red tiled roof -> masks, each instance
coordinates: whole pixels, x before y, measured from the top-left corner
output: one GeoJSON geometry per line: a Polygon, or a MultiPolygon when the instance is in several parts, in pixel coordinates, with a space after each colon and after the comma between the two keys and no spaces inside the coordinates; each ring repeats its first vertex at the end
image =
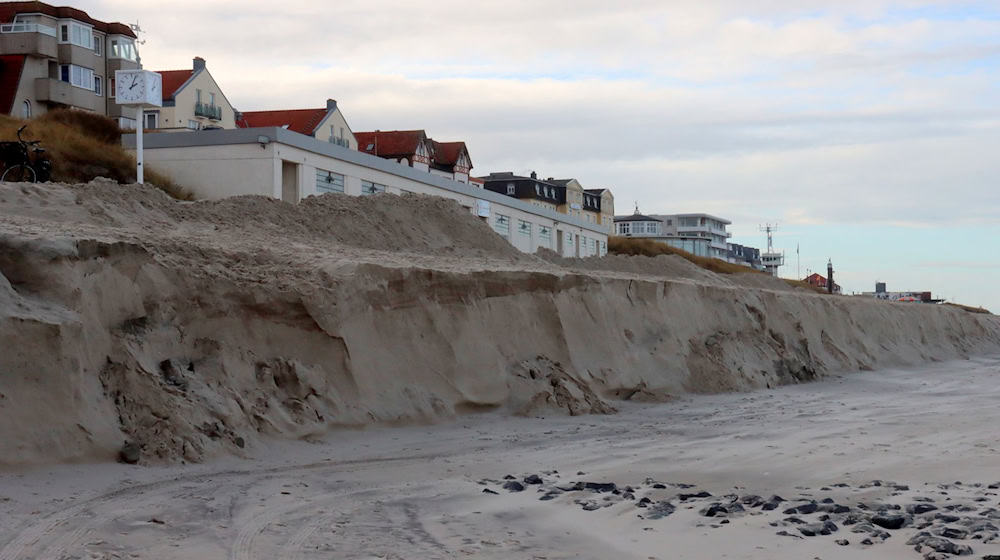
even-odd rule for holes
{"type": "Polygon", "coordinates": [[[426,142],[427,138],[425,131],[421,130],[413,130],[409,131],[381,131],[353,133],[358,143],[358,150],[373,155],[390,158],[411,157],[416,153],[417,146],[422,142],[426,142]]]}
{"type": "Polygon", "coordinates": [[[22,2],[0,2],[0,22],[5,23],[12,22],[15,15],[23,13],[40,13],[57,18],[74,19],[92,25],[95,29],[108,33],[125,35],[136,39],[136,36],[129,26],[116,22],[108,23],[91,18],[86,12],[75,8],[63,6],[59,7],[36,1],[24,1],[22,2]]]}
{"type": "Polygon", "coordinates": [[[328,112],[326,108],[313,109],[282,110],[268,111],[253,111],[243,112],[241,120],[236,124],[242,128],[269,127],[285,127],[290,130],[306,135],[312,136],[316,128],[326,117],[328,112]]]}
{"type": "Polygon", "coordinates": [[[0,58],[0,113],[5,114],[10,114],[13,109],[13,107],[25,59],[25,55],[2,55],[0,58]]]}
{"type": "Polygon", "coordinates": [[[164,101],[172,99],[177,92],[181,87],[185,83],[190,79],[195,71],[190,70],[176,70],[154,71],[161,74],[162,80],[161,90],[164,101]]]}
{"type": "Polygon", "coordinates": [[[434,150],[433,155],[433,161],[437,164],[451,167],[455,165],[459,158],[460,154],[464,151],[471,167],[471,158],[469,158],[467,149],[465,143],[460,141],[456,142],[442,142],[432,141],[434,150]]]}

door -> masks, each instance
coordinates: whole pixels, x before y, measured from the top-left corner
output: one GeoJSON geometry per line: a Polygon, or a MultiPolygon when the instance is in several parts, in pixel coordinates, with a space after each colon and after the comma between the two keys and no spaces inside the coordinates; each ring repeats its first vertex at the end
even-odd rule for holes
{"type": "Polygon", "coordinates": [[[556,251],[560,256],[564,256],[564,241],[563,236],[564,234],[562,230],[556,230],[556,234],[557,246],[556,251]]]}
{"type": "Polygon", "coordinates": [[[281,199],[286,202],[295,204],[299,201],[300,195],[298,185],[298,172],[299,165],[295,163],[286,161],[282,161],[282,182],[281,199]]]}

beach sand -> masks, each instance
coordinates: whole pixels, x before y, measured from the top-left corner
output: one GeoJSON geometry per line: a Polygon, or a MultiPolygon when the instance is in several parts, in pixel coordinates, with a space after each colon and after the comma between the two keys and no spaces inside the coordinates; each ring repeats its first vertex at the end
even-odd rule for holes
{"type": "MultiPolygon", "coordinates": [[[[247,461],[222,460],[209,465],[140,468],[122,465],[63,466],[0,476],[0,558],[232,558],[640,558],[922,558],[906,541],[919,532],[912,524],[869,546],[844,523],[830,536],[800,537],[775,535],[782,530],[798,535],[795,527],[769,525],[785,518],[784,508],[829,497],[857,512],[861,503],[914,504],[927,497],[937,506],[972,505],[974,511],[957,514],[965,520],[999,504],[998,490],[987,488],[1000,478],[1000,445],[995,427],[1000,420],[1000,356],[898,370],[863,372],[809,384],[738,394],[693,396],[667,404],[628,406],[617,415],[520,419],[487,413],[436,426],[365,429],[339,432],[312,442],[276,441],[247,461]],[[568,492],[544,502],[536,484],[514,493],[500,487],[506,474],[522,479],[531,473],[564,486],[576,481],[633,485],[636,500],[615,498],[613,505],[586,512],[578,502],[607,497],[612,493],[568,492]],[[777,509],[730,516],[726,525],[698,513],[717,497],[732,493],[782,496],[790,502],[777,509]],[[634,505],[643,494],[673,502],[677,512],[661,519],[644,519],[650,510],[634,505]],[[678,501],[677,493],[713,493],[713,498],[678,501]],[[666,483],[667,489],[654,490],[647,479],[666,483]]],[[[966,538],[951,541],[971,546],[977,556],[1000,553],[1000,545],[966,538]]],[[[818,514],[798,516],[811,523],[818,514]]]]}

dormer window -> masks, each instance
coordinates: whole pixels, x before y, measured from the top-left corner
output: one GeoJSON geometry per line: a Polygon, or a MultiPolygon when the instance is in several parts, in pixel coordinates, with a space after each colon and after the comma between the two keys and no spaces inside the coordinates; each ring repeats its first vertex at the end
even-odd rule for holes
{"type": "Polygon", "coordinates": [[[509,196],[514,196],[516,193],[516,187],[514,183],[508,183],[506,189],[506,194],[509,196]]]}

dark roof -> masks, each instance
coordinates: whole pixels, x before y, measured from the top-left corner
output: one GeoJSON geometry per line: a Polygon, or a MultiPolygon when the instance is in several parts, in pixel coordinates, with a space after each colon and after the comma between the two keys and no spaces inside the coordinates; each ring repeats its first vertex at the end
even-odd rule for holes
{"type": "Polygon", "coordinates": [[[288,129],[305,135],[312,136],[316,128],[328,114],[328,108],[321,108],[317,109],[278,110],[270,111],[249,111],[241,113],[241,118],[237,125],[241,128],[270,127],[284,127],[288,129]]]}
{"type": "Polygon", "coordinates": [[[584,192],[591,194],[600,196],[601,195],[606,191],[609,189],[601,188],[595,188],[593,189],[584,189],[584,192]]]}
{"type": "Polygon", "coordinates": [[[355,132],[354,136],[358,143],[358,150],[373,155],[390,158],[411,157],[415,154],[419,143],[428,141],[424,130],[411,130],[409,131],[389,131],[355,132]]]}
{"type": "Polygon", "coordinates": [[[194,74],[194,70],[168,70],[164,71],[155,71],[161,75],[162,81],[161,91],[164,101],[171,100],[178,91],[194,74]]]}
{"type": "Polygon", "coordinates": [[[25,55],[2,55],[0,58],[0,113],[9,115],[12,111],[24,64],[25,59],[25,55]]]}
{"type": "Polygon", "coordinates": [[[648,216],[643,215],[636,213],[636,214],[625,216],[615,216],[614,222],[624,222],[641,221],[646,222],[650,221],[661,222],[664,220],[648,216]]]}
{"type": "Polygon", "coordinates": [[[55,18],[66,19],[74,19],[92,25],[95,29],[111,34],[118,34],[136,38],[135,34],[128,25],[117,22],[104,22],[92,18],[85,12],[75,8],[64,6],[59,7],[36,1],[27,1],[23,2],[0,2],[0,22],[5,23],[12,22],[16,14],[41,13],[55,18]]]}

